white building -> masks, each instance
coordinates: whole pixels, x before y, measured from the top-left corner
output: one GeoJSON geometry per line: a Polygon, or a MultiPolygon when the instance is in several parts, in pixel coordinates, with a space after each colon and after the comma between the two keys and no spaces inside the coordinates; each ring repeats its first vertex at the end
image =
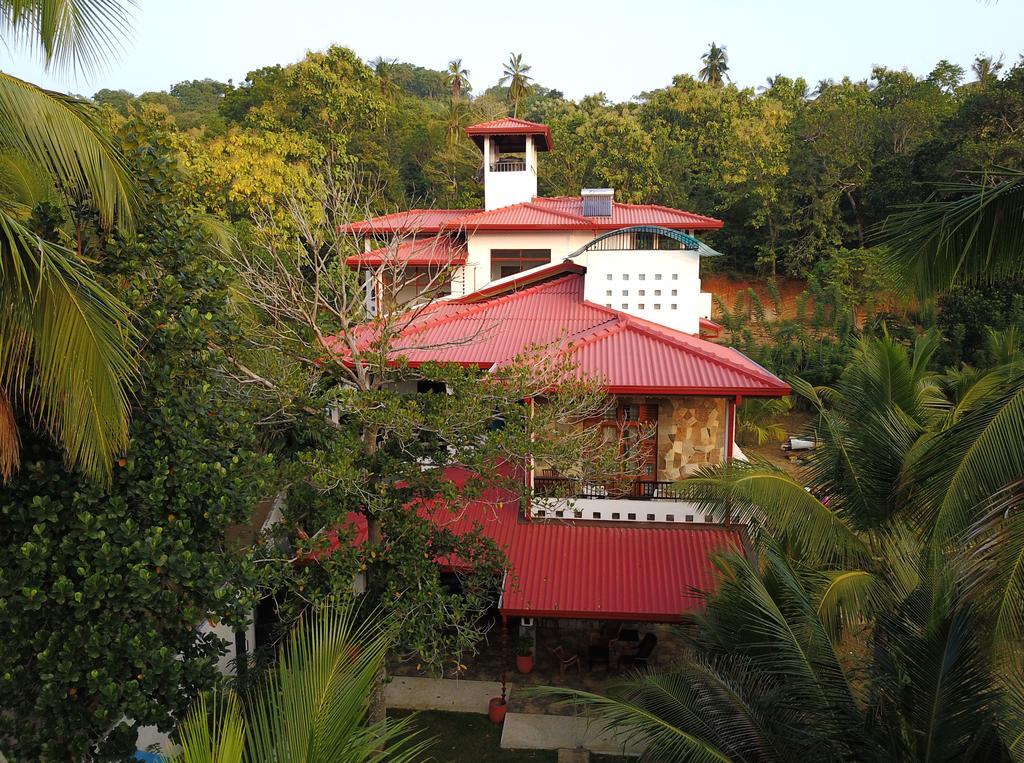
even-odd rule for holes
{"type": "Polygon", "coordinates": [[[482,151],[485,209],[412,210],[381,216],[347,226],[348,233],[364,237],[364,253],[347,258],[349,266],[364,270],[368,303],[374,308],[382,302],[397,306],[409,304],[423,292],[460,297],[530,269],[571,258],[588,268],[586,300],[696,335],[703,319],[710,318],[711,296],[700,291],[699,257],[715,253],[694,237],[702,231],[721,229],[721,220],[658,205],[618,203],[612,189],[582,189],[580,196],[537,197],[537,168],[540,154],[552,150],[550,130],[544,125],[510,117],[467,127],[467,133],[482,151]]]}

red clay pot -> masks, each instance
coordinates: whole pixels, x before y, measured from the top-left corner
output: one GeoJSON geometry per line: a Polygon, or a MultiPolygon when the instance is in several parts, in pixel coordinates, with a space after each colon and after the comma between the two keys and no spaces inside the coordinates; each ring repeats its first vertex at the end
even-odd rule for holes
{"type": "Polygon", "coordinates": [[[494,697],[489,700],[488,715],[491,722],[497,724],[502,724],[504,720],[507,710],[507,701],[499,697],[494,697]]]}
{"type": "Polygon", "coordinates": [[[533,655],[516,655],[516,667],[518,672],[522,674],[527,674],[531,672],[533,668],[533,655]]]}

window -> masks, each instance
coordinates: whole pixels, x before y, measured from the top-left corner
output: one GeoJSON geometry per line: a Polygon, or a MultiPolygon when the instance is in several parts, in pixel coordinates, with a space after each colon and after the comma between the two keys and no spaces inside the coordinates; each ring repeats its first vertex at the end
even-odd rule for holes
{"type": "Polygon", "coordinates": [[[629,274],[625,273],[622,276],[622,280],[627,281],[629,280],[629,274]]]}
{"type": "Polygon", "coordinates": [[[659,310],[661,309],[661,305],[658,303],[654,304],[654,310],[659,310]]]}
{"type": "Polygon", "coordinates": [[[647,520],[650,521],[655,521],[655,515],[653,514],[647,514],[647,520]]]}
{"type": "Polygon", "coordinates": [[[671,292],[671,296],[677,296],[677,289],[672,289],[671,292]]]}
{"type": "Polygon", "coordinates": [[[677,273],[673,273],[672,276],[672,280],[678,280],[678,275],[677,273]]]}
{"type": "Polygon", "coordinates": [[[639,274],[638,277],[638,279],[642,281],[645,280],[645,274],[639,274]]]}
{"type": "Polygon", "coordinates": [[[640,303],[637,305],[637,309],[639,310],[643,310],[645,309],[645,305],[644,303],[640,303]]]}
{"type": "Polygon", "coordinates": [[[621,305],[621,309],[624,310],[628,310],[628,304],[626,303],[622,303],[621,305]]]}
{"type": "Polygon", "coordinates": [[[612,308],[612,304],[610,303],[606,303],[606,307],[610,309],[612,308]]]}
{"type": "Polygon", "coordinates": [[[660,274],[655,274],[654,279],[659,281],[662,279],[662,275],[659,273],[660,274]]]}
{"type": "Polygon", "coordinates": [[[654,289],[654,295],[657,296],[661,296],[661,291],[660,289],[656,289],[655,291],[654,289]]]}
{"type": "Polygon", "coordinates": [[[638,289],[638,295],[641,296],[645,296],[646,293],[644,289],[640,289],[639,291],[638,289]]]}
{"type": "Polygon", "coordinates": [[[674,311],[677,310],[677,305],[676,303],[672,303],[670,309],[674,311]]]}
{"type": "Polygon", "coordinates": [[[596,511],[592,513],[592,518],[596,519],[600,519],[601,517],[601,513],[596,511]]]}
{"type": "Polygon", "coordinates": [[[606,290],[606,296],[610,297],[613,293],[612,290],[606,290]]]}
{"type": "Polygon", "coordinates": [[[639,231],[634,233],[634,247],[638,250],[651,250],[655,249],[655,234],[650,232],[643,232],[639,231]]]}
{"type": "Polygon", "coordinates": [[[623,291],[622,289],[622,296],[627,297],[629,296],[629,291],[624,289],[623,291]]]}
{"type": "Polygon", "coordinates": [[[626,517],[630,520],[635,520],[636,518],[636,514],[634,513],[628,513],[626,517]]]}
{"type": "Polygon", "coordinates": [[[667,515],[666,516],[666,521],[670,522],[674,522],[675,518],[673,514],[669,514],[667,515]]]}
{"type": "Polygon", "coordinates": [[[620,513],[618,512],[613,512],[612,515],[612,520],[616,520],[620,519],[620,513]]]}
{"type": "Polygon", "coordinates": [[[549,262],[551,261],[551,249],[492,249],[490,253],[491,257],[491,279],[504,278],[549,262]]]}
{"type": "Polygon", "coordinates": [[[613,280],[613,275],[609,273],[608,275],[607,273],[606,279],[610,281],[613,280]]]}

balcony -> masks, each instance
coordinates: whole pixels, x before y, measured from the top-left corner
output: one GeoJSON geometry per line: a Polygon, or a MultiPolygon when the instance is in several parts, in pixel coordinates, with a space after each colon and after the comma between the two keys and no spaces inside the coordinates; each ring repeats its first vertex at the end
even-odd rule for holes
{"type": "Polygon", "coordinates": [[[647,501],[659,500],[676,501],[683,500],[678,482],[667,481],[630,480],[612,485],[586,483],[564,477],[545,477],[539,476],[534,478],[534,497],[566,500],[589,499],[613,499],[647,501]]]}
{"type": "Polygon", "coordinates": [[[525,159],[518,157],[501,157],[490,165],[490,171],[495,173],[512,172],[526,172],[526,164],[525,159]]]}
{"type": "Polygon", "coordinates": [[[631,480],[614,484],[587,483],[563,477],[537,476],[534,480],[533,500],[530,511],[532,516],[539,519],[568,519],[647,523],[719,523],[725,518],[720,509],[712,510],[682,498],[678,482],[631,480]]]}

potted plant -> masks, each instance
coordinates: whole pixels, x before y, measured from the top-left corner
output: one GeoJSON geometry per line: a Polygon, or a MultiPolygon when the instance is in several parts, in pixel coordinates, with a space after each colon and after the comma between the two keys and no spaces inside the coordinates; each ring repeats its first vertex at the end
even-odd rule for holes
{"type": "Polygon", "coordinates": [[[524,635],[517,638],[516,651],[516,666],[519,673],[526,674],[531,673],[533,666],[533,640],[528,636],[524,635]]]}
{"type": "Polygon", "coordinates": [[[501,676],[501,697],[493,697],[489,700],[488,715],[491,722],[497,724],[503,723],[507,710],[507,695],[506,674],[504,671],[501,676]]]}

